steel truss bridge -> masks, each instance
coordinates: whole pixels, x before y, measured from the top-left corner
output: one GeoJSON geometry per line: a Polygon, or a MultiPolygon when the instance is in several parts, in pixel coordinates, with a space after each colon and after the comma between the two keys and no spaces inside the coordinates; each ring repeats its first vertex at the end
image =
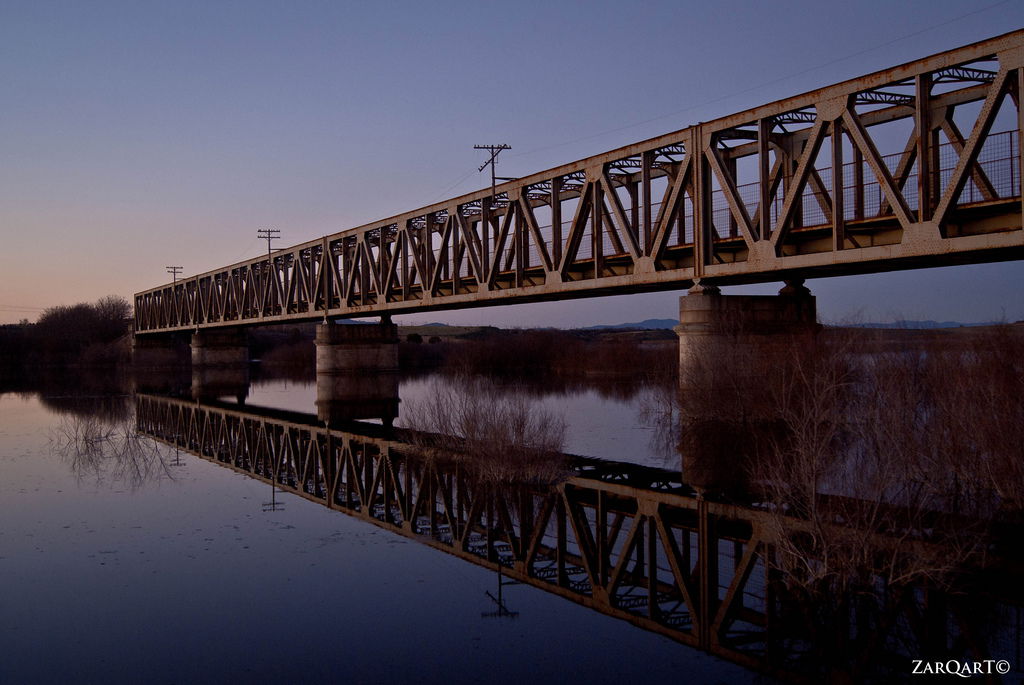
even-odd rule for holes
{"type": "MultiPolygon", "coordinates": [[[[459,462],[423,457],[422,432],[385,430],[378,425],[351,423],[343,430],[325,428],[313,415],[197,402],[137,394],[136,425],[140,433],[303,498],[403,536],[569,600],[751,668],[799,678],[801,651],[813,639],[793,620],[799,610],[786,603],[766,563],[779,523],[767,509],[702,499],[680,480],[678,472],[562,455],[571,476],[553,486],[487,481],[459,462]]],[[[989,636],[979,635],[961,600],[921,587],[894,602],[893,616],[859,626],[867,633],[850,640],[850,648],[861,643],[874,660],[891,658],[903,666],[919,655],[969,653],[976,659],[986,659],[989,636]],[[890,653],[897,644],[910,651],[890,653]]]]}
{"type": "Polygon", "coordinates": [[[697,125],[509,182],[399,215],[136,294],[135,332],[144,333],[423,311],[689,287],[695,281],[732,284],[1015,259],[1024,256],[1020,142],[1024,121],[1019,101],[1024,87],[1024,31],[1018,31],[697,125]]]}

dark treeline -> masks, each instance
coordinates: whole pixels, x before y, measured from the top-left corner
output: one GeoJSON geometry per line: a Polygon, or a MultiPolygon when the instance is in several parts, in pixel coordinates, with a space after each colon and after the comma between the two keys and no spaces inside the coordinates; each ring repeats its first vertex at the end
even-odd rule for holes
{"type": "Polygon", "coordinates": [[[675,333],[651,331],[612,334],[583,331],[540,329],[510,330],[488,329],[470,339],[424,341],[407,340],[399,346],[400,363],[403,368],[425,367],[463,373],[505,376],[517,378],[543,377],[553,373],[563,378],[575,376],[626,375],[631,377],[657,375],[668,370],[674,377],[676,360],[675,333]]]}
{"type": "MultiPolygon", "coordinates": [[[[511,378],[519,382],[539,381],[550,391],[550,384],[571,383],[580,378],[611,377],[669,378],[674,381],[677,365],[676,335],[669,331],[607,331],[540,329],[505,329],[481,327],[448,335],[442,327],[436,327],[438,335],[413,332],[400,327],[399,366],[406,373],[432,372],[451,373],[511,378]]],[[[307,369],[311,372],[315,368],[314,325],[261,328],[250,333],[249,343],[252,356],[268,369],[289,367],[307,369]]]]}
{"type": "MultiPolygon", "coordinates": [[[[667,331],[601,331],[544,329],[454,328],[436,327],[421,335],[416,328],[400,328],[399,363],[404,373],[450,373],[492,376],[526,382],[572,386],[605,378],[675,378],[675,335],[667,331]]],[[[46,310],[36,323],[0,326],[0,382],[9,389],[36,388],[42,375],[60,374],[65,369],[74,368],[78,377],[87,369],[126,368],[132,360],[129,329],[131,308],[125,299],[110,295],[94,303],[56,306],[46,310]]],[[[268,372],[278,369],[310,376],[315,373],[315,323],[261,327],[249,331],[250,355],[268,372]]]]}
{"type": "Polygon", "coordinates": [[[15,380],[21,371],[43,367],[96,366],[114,366],[127,361],[129,352],[127,336],[132,308],[123,297],[107,296],[95,302],[56,306],[46,309],[35,324],[25,323],[0,327],[0,372],[15,380]]]}
{"type": "Polygon", "coordinates": [[[313,342],[317,323],[304,323],[262,327],[251,329],[248,336],[250,355],[253,360],[260,360],[263,364],[288,366],[311,369],[315,369],[315,346],[313,342]]]}

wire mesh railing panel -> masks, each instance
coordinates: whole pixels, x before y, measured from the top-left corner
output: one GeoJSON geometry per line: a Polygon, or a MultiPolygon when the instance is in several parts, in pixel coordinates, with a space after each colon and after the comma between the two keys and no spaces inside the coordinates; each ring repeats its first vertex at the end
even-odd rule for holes
{"type": "MultiPolygon", "coordinates": [[[[988,135],[978,153],[975,169],[970,173],[957,202],[959,206],[975,204],[995,199],[1005,199],[1020,196],[1021,192],[1019,135],[1015,130],[988,135]]],[[[863,183],[854,183],[857,162],[843,164],[843,216],[846,222],[894,215],[892,204],[868,163],[861,163],[860,173],[863,183]]],[[[792,220],[794,227],[814,227],[831,223],[832,166],[813,169],[817,176],[809,175],[792,220]]],[[[918,165],[916,161],[901,177],[897,175],[902,154],[896,153],[881,157],[896,188],[910,212],[919,210],[918,165]]],[[[711,216],[717,239],[737,238],[742,232],[723,189],[712,192],[711,216]]],[[[938,191],[944,192],[960,159],[958,147],[948,142],[938,147],[938,191]]],[[[736,192],[752,223],[756,222],[760,206],[760,182],[739,185],[736,192]]],[[[772,199],[769,213],[774,228],[784,207],[784,192],[779,192],[772,199]]]]}

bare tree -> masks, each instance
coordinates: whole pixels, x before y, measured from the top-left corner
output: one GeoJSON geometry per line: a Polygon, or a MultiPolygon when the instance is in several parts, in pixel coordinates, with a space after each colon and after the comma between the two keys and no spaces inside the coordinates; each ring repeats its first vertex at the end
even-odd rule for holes
{"type": "Polygon", "coordinates": [[[506,386],[499,390],[474,376],[461,376],[457,389],[451,385],[436,385],[429,397],[420,401],[411,401],[403,407],[404,423],[419,433],[412,436],[415,442],[432,456],[454,459],[479,478],[492,482],[554,483],[564,479],[569,473],[562,450],[565,436],[565,425],[562,418],[537,406],[524,394],[506,386]]]}

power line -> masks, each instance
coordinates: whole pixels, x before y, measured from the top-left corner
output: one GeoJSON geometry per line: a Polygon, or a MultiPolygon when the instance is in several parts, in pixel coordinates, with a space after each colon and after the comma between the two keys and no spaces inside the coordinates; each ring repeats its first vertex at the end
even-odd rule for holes
{"type": "Polygon", "coordinates": [[[460,185],[474,173],[479,173],[479,170],[470,169],[466,173],[435,196],[434,200],[431,203],[436,202],[447,197],[450,191],[451,191],[460,185]]]}
{"type": "Polygon", "coordinates": [[[173,283],[176,283],[177,278],[179,273],[181,273],[184,267],[178,266],[166,266],[167,273],[171,273],[173,276],[173,283]]]}
{"type": "Polygon", "coordinates": [[[234,263],[239,262],[246,258],[246,255],[248,255],[253,247],[261,238],[257,237],[252,240],[238,257],[231,262],[234,263]]]}
{"type": "Polygon", "coordinates": [[[45,311],[46,308],[40,307],[36,307],[20,305],[12,305],[0,304],[0,310],[16,311],[37,312],[45,311]]]}

